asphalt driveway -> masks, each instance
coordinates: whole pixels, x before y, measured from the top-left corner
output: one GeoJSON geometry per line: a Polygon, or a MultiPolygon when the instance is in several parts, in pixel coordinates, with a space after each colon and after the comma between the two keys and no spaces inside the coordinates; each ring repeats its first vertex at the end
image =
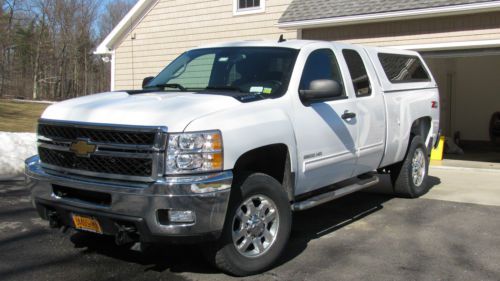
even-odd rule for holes
{"type": "MultiPolygon", "coordinates": [[[[500,280],[500,207],[489,201],[484,206],[479,199],[473,204],[458,196],[460,200],[453,200],[454,189],[450,187],[447,172],[433,172],[431,180],[434,186],[430,194],[422,199],[411,200],[394,198],[388,195],[369,193],[357,193],[311,210],[295,214],[292,236],[285,255],[275,269],[261,275],[249,277],[245,280],[500,280]]],[[[47,223],[39,219],[30,205],[28,194],[22,182],[2,182],[0,186],[0,280],[231,280],[235,278],[217,272],[205,263],[196,246],[158,246],[146,253],[139,253],[115,246],[111,238],[76,232],[61,233],[57,230],[49,229],[47,223]]],[[[500,189],[500,172],[486,181],[497,182],[500,189]]],[[[457,170],[456,175],[468,177],[462,172],[457,170]]],[[[469,171],[471,177],[478,173],[469,171]]]]}

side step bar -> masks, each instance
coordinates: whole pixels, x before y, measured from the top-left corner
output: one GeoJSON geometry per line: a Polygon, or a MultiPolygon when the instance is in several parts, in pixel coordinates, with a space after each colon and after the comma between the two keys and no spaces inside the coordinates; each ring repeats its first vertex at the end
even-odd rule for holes
{"type": "Polygon", "coordinates": [[[361,179],[355,183],[346,186],[341,188],[312,197],[303,201],[297,202],[292,205],[292,211],[299,211],[306,210],[319,205],[333,200],[377,184],[379,182],[379,178],[377,175],[373,175],[368,178],[361,179]]]}

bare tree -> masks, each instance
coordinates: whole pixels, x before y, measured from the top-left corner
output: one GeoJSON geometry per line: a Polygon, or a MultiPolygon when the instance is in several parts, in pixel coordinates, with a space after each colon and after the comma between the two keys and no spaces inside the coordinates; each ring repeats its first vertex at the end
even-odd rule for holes
{"type": "Polygon", "coordinates": [[[112,31],[112,30],[128,12],[136,2],[135,0],[114,0],[116,1],[111,1],[107,3],[105,8],[105,12],[101,14],[100,19],[100,38],[102,39],[108,34],[112,31]]]}
{"type": "Polygon", "coordinates": [[[0,89],[0,96],[2,96],[4,92],[5,88],[5,83],[9,75],[9,71],[7,68],[10,64],[10,59],[9,48],[11,43],[12,25],[13,27],[14,14],[17,4],[16,0],[3,0],[2,3],[2,38],[5,38],[2,41],[2,57],[0,69],[0,75],[2,75],[0,89]],[[3,12],[5,6],[7,12],[3,12]]]}
{"type": "Polygon", "coordinates": [[[60,100],[105,90],[109,88],[109,76],[110,68],[98,57],[93,55],[93,51],[104,37],[119,21],[131,7],[135,0],[117,0],[105,5],[102,1],[96,0],[0,0],[0,96],[13,96],[34,99],[51,99],[60,100]]]}

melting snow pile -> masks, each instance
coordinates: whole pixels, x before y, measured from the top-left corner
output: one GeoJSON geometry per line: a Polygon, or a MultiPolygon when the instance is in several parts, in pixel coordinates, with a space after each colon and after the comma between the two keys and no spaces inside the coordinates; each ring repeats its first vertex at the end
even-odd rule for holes
{"type": "Polygon", "coordinates": [[[33,133],[20,133],[0,132],[0,180],[3,179],[13,178],[23,174],[24,166],[24,160],[29,157],[36,154],[36,135],[33,133]]]}

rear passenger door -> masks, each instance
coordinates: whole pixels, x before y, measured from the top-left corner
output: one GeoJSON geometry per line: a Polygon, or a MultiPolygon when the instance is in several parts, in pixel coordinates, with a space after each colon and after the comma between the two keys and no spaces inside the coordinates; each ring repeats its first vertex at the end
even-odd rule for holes
{"type": "Polygon", "coordinates": [[[355,46],[347,46],[342,48],[342,56],[349,70],[350,82],[346,87],[347,90],[352,92],[356,98],[357,114],[357,127],[358,131],[357,146],[357,161],[354,175],[362,174],[378,168],[384,153],[384,143],[386,132],[385,120],[386,116],[384,103],[384,99],[373,68],[366,53],[362,48],[355,46]]]}

